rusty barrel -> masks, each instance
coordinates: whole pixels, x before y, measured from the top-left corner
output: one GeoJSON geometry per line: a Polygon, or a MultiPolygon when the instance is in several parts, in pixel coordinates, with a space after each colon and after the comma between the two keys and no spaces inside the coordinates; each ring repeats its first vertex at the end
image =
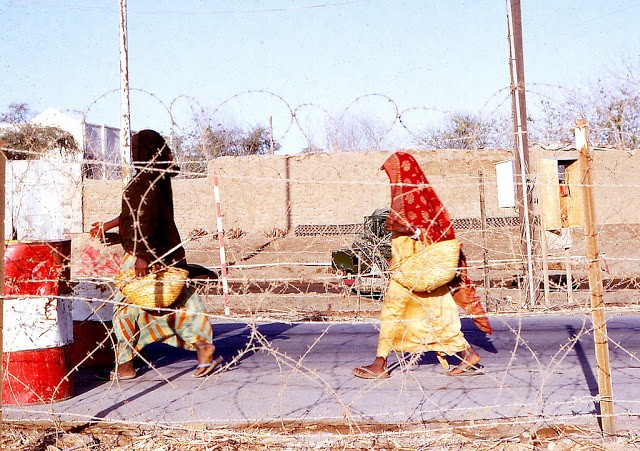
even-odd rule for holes
{"type": "Polygon", "coordinates": [[[69,348],[73,341],[72,317],[69,296],[71,242],[67,240],[53,241],[7,241],[5,245],[4,266],[4,299],[2,404],[25,404],[48,403],[73,397],[73,375],[68,360],[69,348]]]}
{"type": "Polygon", "coordinates": [[[112,298],[115,288],[109,283],[95,279],[83,279],[78,281],[73,290],[73,306],[72,310],[74,342],[71,348],[70,361],[73,366],[96,367],[112,366],[115,362],[113,327],[112,320],[114,311],[112,298]]]}

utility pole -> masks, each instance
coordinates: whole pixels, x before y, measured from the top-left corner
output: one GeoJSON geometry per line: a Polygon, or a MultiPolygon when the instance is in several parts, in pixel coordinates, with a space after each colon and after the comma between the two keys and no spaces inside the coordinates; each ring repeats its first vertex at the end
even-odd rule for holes
{"type": "Polygon", "coordinates": [[[127,0],[120,0],[120,72],[121,80],[120,84],[121,90],[121,98],[120,96],[121,110],[120,145],[122,176],[123,187],[129,182],[131,175],[131,161],[130,146],[131,148],[130,109],[129,76],[128,69],[128,53],[127,30],[127,0]]]}
{"type": "Polygon", "coordinates": [[[528,291],[528,302],[530,306],[535,306],[538,288],[535,282],[533,258],[533,200],[529,174],[530,168],[529,157],[527,123],[522,34],[522,26],[520,0],[507,0],[510,59],[509,62],[511,81],[512,113],[513,119],[514,138],[516,150],[515,157],[515,163],[518,205],[522,236],[525,247],[529,290],[528,291]]]}

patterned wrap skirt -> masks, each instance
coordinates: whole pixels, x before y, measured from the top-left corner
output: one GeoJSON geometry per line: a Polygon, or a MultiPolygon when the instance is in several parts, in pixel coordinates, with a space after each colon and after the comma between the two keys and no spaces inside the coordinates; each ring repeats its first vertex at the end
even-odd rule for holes
{"type": "MultiPolygon", "coordinates": [[[[200,341],[212,344],[212,328],[210,320],[205,311],[203,303],[195,288],[187,283],[177,300],[170,308],[159,310],[146,310],[135,305],[127,303],[127,299],[118,291],[115,296],[116,306],[113,319],[114,332],[117,340],[116,347],[116,358],[118,363],[125,363],[134,358],[146,345],[156,342],[160,342],[188,350],[196,351],[194,343],[200,341]]],[[[123,260],[121,267],[122,271],[133,268],[135,263],[135,258],[128,253],[123,260]]]]}

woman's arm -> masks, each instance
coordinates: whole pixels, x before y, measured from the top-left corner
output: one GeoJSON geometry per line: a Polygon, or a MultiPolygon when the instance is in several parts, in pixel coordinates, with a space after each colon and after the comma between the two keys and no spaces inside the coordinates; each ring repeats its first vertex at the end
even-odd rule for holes
{"type": "MultiPolygon", "coordinates": [[[[104,222],[97,222],[93,223],[89,233],[92,238],[101,237],[104,242],[105,232],[110,230],[120,225],[120,215],[111,220],[104,222]]],[[[135,269],[136,276],[143,276],[149,273],[148,266],[148,262],[145,258],[137,257],[134,265],[135,269]]]]}
{"type": "Polygon", "coordinates": [[[120,217],[118,216],[111,220],[104,222],[97,222],[93,223],[91,228],[89,232],[92,238],[100,237],[104,239],[105,232],[119,226],[120,221],[120,217]]]}

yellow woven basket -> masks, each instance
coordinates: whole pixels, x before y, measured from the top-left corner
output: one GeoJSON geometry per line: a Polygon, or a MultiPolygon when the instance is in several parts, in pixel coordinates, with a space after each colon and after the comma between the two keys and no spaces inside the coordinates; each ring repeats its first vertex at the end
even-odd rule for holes
{"type": "Polygon", "coordinates": [[[416,292],[430,292],[450,282],[455,276],[457,272],[460,254],[460,243],[457,239],[453,239],[425,245],[421,251],[396,263],[391,269],[391,278],[403,286],[416,292]]]}
{"type": "Polygon", "coordinates": [[[182,290],[187,279],[188,273],[186,269],[171,267],[167,267],[150,273],[143,277],[136,277],[134,269],[129,270],[122,272],[117,276],[115,281],[116,285],[127,299],[131,303],[147,309],[160,308],[165,308],[170,306],[176,301],[182,290]]]}

